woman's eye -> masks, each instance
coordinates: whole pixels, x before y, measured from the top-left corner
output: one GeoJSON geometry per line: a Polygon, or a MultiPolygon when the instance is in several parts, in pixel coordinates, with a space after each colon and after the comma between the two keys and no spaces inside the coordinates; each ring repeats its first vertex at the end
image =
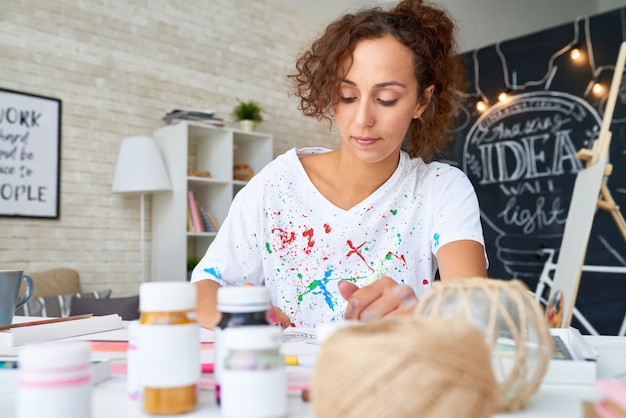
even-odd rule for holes
{"type": "Polygon", "coordinates": [[[392,106],[396,104],[398,100],[397,99],[391,100],[385,100],[379,99],[379,103],[384,106],[392,106]]]}
{"type": "Polygon", "coordinates": [[[355,97],[347,97],[341,96],[340,98],[341,102],[346,103],[352,103],[352,102],[356,101],[357,98],[355,97]]]}

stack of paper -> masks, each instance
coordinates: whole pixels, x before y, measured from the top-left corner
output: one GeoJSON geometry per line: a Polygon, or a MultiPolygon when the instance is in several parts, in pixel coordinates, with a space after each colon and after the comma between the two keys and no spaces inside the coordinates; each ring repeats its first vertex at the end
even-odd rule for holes
{"type": "MultiPolygon", "coordinates": [[[[46,319],[25,322],[26,317],[14,317],[14,324],[0,327],[0,347],[10,347],[56,340],[64,338],[77,336],[118,329],[123,327],[122,320],[120,316],[116,314],[101,316],[93,316],[89,314],[62,318],[46,319]]],[[[32,320],[32,317],[27,319],[32,320]]]]}
{"type": "Polygon", "coordinates": [[[593,384],[597,376],[597,353],[584,339],[578,330],[574,328],[553,328],[550,330],[555,342],[555,350],[547,371],[543,379],[543,383],[576,384],[593,384]]]}

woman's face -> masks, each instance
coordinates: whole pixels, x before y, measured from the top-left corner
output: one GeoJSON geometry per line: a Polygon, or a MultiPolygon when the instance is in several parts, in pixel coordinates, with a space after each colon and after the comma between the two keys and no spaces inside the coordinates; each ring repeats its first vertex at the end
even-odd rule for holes
{"type": "MultiPolygon", "coordinates": [[[[427,106],[419,102],[417,93],[418,89],[417,82],[413,70],[412,52],[393,37],[387,36],[376,40],[363,40],[358,43],[354,51],[352,64],[340,88],[340,98],[334,106],[335,118],[343,143],[360,161],[374,163],[393,160],[396,164],[399,150],[412,119],[419,117],[427,106]]],[[[432,90],[427,89],[426,95],[430,94],[432,90]]]]}

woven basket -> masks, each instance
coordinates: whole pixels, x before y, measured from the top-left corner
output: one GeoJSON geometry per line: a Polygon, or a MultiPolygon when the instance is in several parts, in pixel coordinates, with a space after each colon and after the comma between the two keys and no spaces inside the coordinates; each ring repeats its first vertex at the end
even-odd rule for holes
{"type": "Polygon", "coordinates": [[[516,280],[500,280],[481,278],[472,278],[436,282],[418,305],[414,315],[422,317],[457,318],[473,323],[482,333],[492,352],[492,368],[500,387],[500,403],[498,410],[507,412],[525,408],[530,398],[539,388],[552,354],[553,341],[542,310],[537,301],[532,296],[523,282],[516,280]]]}
{"type": "Polygon", "coordinates": [[[254,175],[254,171],[249,165],[245,164],[235,164],[233,167],[233,178],[236,180],[245,181],[249,181],[254,175]]]}

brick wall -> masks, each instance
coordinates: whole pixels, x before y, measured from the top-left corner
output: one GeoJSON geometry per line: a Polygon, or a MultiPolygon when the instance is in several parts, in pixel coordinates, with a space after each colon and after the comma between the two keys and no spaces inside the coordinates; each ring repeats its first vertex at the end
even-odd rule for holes
{"type": "MultiPolygon", "coordinates": [[[[176,107],[215,109],[218,116],[228,119],[237,98],[255,100],[263,106],[265,120],[258,129],[274,136],[276,154],[294,146],[317,145],[334,146],[326,126],[299,114],[294,100],[288,96],[285,74],[291,69],[297,53],[321,28],[305,16],[297,15],[272,0],[189,0],[184,2],[136,0],[63,0],[51,2],[13,0],[0,2],[0,87],[62,100],[60,220],[0,217],[0,269],[22,269],[33,272],[66,265],[78,270],[85,290],[112,288],[114,297],[136,293],[140,279],[139,198],[112,194],[111,187],[120,141],[126,136],[147,135],[164,124],[160,119],[166,111],[176,107]]],[[[150,275],[150,197],[146,198],[146,273],[150,275]]]]}

